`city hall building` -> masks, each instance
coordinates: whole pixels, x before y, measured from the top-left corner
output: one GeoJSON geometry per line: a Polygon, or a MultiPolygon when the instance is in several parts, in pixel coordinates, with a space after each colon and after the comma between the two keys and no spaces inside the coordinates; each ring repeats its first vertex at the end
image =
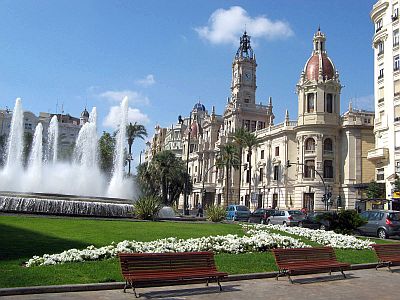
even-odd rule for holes
{"type": "MultiPolygon", "coordinates": [[[[251,46],[250,39],[246,31],[240,39],[240,44],[232,64],[231,94],[222,115],[216,114],[214,106],[210,112],[200,103],[196,103],[190,115],[168,128],[157,126],[153,138],[146,151],[147,162],[160,150],[170,150],[183,159],[188,161],[188,170],[193,183],[193,191],[189,196],[188,207],[196,207],[197,203],[226,205],[231,204],[242,204],[254,209],[259,207],[286,208],[306,208],[310,210],[324,210],[326,202],[322,200],[325,194],[329,195],[331,207],[355,208],[357,201],[363,198],[363,190],[374,177],[375,168],[373,162],[367,159],[368,151],[374,149],[374,112],[355,110],[350,105],[347,112],[341,115],[341,84],[338,71],[327,53],[325,36],[319,29],[314,35],[311,55],[306,61],[296,88],[298,105],[298,113],[296,119],[291,120],[287,110],[282,123],[275,124],[272,99],[265,105],[256,100],[257,74],[256,58],[251,46]],[[219,152],[228,143],[233,142],[233,135],[238,128],[245,128],[256,135],[260,142],[250,157],[245,147],[242,153],[242,166],[237,169],[233,168],[226,181],[225,168],[217,168],[216,163],[219,152]],[[251,160],[251,173],[250,168],[249,156],[251,160]]],[[[184,200],[182,195],[179,206],[183,206],[184,200]]]]}

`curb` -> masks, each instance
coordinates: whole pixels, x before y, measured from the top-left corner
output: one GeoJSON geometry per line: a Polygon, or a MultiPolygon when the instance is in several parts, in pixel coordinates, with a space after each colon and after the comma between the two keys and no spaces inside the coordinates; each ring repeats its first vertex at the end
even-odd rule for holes
{"type": "MultiPolygon", "coordinates": [[[[0,288],[0,296],[23,295],[31,294],[54,293],[79,292],[86,291],[112,290],[113,289],[123,289],[125,282],[115,282],[111,283],[101,283],[85,284],[65,285],[43,286],[24,287],[14,288],[0,288]]],[[[263,273],[256,273],[246,274],[230,275],[222,281],[224,282],[233,281],[248,280],[270,278],[275,278],[279,272],[265,272],[263,273]]],[[[140,286],[142,287],[151,286],[167,286],[200,283],[204,283],[204,280],[193,280],[182,284],[181,282],[173,283],[164,283],[140,286]]],[[[376,267],[378,263],[368,263],[366,264],[357,264],[351,265],[350,270],[372,269],[376,267]]]]}

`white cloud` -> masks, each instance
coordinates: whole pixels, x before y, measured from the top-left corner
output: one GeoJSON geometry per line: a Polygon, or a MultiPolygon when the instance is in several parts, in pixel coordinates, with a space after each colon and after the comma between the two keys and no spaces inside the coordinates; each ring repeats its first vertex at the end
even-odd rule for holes
{"type": "Polygon", "coordinates": [[[245,27],[250,36],[254,38],[277,39],[287,38],[294,34],[288,22],[279,20],[273,21],[264,16],[250,17],[246,10],[239,6],[234,6],[226,10],[224,9],[218,9],[212,13],[208,21],[208,26],[200,27],[195,28],[200,37],[214,44],[218,44],[237,43],[239,37],[244,31],[245,27]]]}
{"type": "Polygon", "coordinates": [[[148,87],[154,84],[155,84],[156,80],[155,82],[154,75],[152,74],[147,75],[144,79],[136,80],[135,83],[140,85],[144,87],[148,87]]]}
{"type": "MultiPolygon", "coordinates": [[[[120,122],[121,116],[121,110],[120,106],[111,106],[109,112],[103,121],[103,126],[114,129],[118,129],[117,128],[120,122]]],[[[129,106],[128,111],[128,123],[133,122],[131,123],[137,122],[144,125],[148,124],[150,120],[148,116],[140,111],[139,109],[135,108],[130,108],[129,106]]]]}
{"type": "Polygon", "coordinates": [[[103,92],[98,95],[101,98],[103,98],[113,102],[121,102],[125,96],[129,98],[128,99],[129,103],[134,104],[144,104],[148,105],[150,101],[149,101],[148,97],[144,96],[141,94],[135,91],[131,90],[124,90],[120,91],[109,91],[103,92]]]}
{"type": "Polygon", "coordinates": [[[374,109],[374,95],[372,94],[370,95],[357,97],[350,99],[351,104],[352,102],[352,107],[355,109],[361,109],[373,111],[374,109]]]}

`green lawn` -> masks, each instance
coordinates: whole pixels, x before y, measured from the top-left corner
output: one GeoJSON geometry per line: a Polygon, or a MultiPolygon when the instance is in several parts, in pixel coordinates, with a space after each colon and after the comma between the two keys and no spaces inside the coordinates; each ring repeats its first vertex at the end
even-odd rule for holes
{"type": "MultiPolygon", "coordinates": [[[[93,244],[97,247],[124,240],[131,240],[148,241],[172,236],[180,238],[201,237],[201,236],[233,234],[243,234],[241,226],[233,224],[219,224],[176,222],[135,222],[127,220],[99,220],[75,218],[48,218],[24,216],[0,216],[0,288],[9,287],[82,283],[109,282],[122,280],[117,259],[93,262],[75,263],[69,263],[61,265],[26,268],[22,266],[23,262],[35,255],[58,253],[71,248],[81,249],[93,244]]],[[[233,274],[239,274],[272,271],[276,270],[272,253],[225,254],[216,254],[216,262],[220,270],[233,274]]],[[[369,250],[337,250],[338,260],[354,263],[376,262],[375,254],[369,250]]]]}

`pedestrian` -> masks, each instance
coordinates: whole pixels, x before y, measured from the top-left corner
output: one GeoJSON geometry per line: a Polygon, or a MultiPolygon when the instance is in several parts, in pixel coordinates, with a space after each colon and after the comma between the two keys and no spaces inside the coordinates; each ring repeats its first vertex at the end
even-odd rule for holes
{"type": "Polygon", "coordinates": [[[198,211],[196,216],[199,217],[203,217],[203,209],[201,204],[199,202],[198,207],[198,211]]]}

